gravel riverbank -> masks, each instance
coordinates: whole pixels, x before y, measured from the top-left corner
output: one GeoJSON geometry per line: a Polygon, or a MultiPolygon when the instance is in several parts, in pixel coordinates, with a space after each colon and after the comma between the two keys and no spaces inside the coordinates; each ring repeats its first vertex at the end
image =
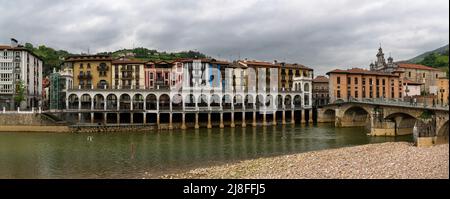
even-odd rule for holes
{"type": "Polygon", "coordinates": [[[334,179],[373,178],[380,179],[438,178],[449,179],[449,144],[435,146],[427,148],[419,148],[414,146],[410,143],[402,142],[389,142],[387,143],[373,144],[335,149],[309,152],[297,154],[266,158],[262,158],[242,161],[238,163],[211,167],[207,168],[198,168],[185,173],[166,175],[161,178],[239,178],[250,179],[254,178],[273,179],[280,179],[291,178],[300,179],[307,178],[330,179],[334,179]]]}

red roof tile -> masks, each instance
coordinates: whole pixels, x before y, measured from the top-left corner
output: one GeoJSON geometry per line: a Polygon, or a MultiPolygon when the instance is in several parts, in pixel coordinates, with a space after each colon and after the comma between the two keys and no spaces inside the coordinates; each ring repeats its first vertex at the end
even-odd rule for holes
{"type": "Polygon", "coordinates": [[[369,75],[386,76],[399,76],[394,74],[388,73],[378,72],[366,70],[366,69],[357,68],[353,68],[345,70],[337,69],[331,71],[325,74],[327,74],[328,75],[332,73],[337,73],[354,74],[362,74],[369,75]]]}
{"type": "Polygon", "coordinates": [[[313,82],[318,83],[328,83],[329,81],[329,79],[325,76],[318,76],[312,80],[313,82]]]}
{"type": "Polygon", "coordinates": [[[398,65],[400,68],[411,69],[428,70],[439,71],[439,69],[434,68],[418,64],[404,63],[398,63],[398,65]]]}

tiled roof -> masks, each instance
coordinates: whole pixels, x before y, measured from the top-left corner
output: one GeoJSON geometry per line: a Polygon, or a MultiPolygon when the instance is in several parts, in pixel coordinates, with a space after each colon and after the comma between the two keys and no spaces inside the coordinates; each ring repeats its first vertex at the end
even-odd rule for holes
{"type": "Polygon", "coordinates": [[[285,67],[292,68],[300,69],[311,70],[311,71],[314,69],[305,66],[301,64],[293,63],[295,64],[280,63],[283,64],[281,65],[285,67]]]}
{"type": "Polygon", "coordinates": [[[398,66],[401,68],[409,69],[413,69],[428,70],[439,71],[439,69],[434,68],[418,64],[404,63],[398,63],[398,66]]]}
{"type": "Polygon", "coordinates": [[[357,68],[353,68],[351,69],[344,70],[338,69],[336,69],[329,72],[326,74],[328,75],[332,73],[337,73],[354,74],[362,74],[369,75],[386,76],[399,76],[394,74],[388,73],[378,72],[366,70],[366,69],[357,68]]]}
{"type": "Polygon", "coordinates": [[[80,61],[110,61],[112,60],[111,56],[105,55],[74,55],[66,57],[65,61],[67,62],[80,61]]]}
{"type": "Polygon", "coordinates": [[[312,80],[313,82],[318,83],[328,83],[329,81],[329,79],[325,76],[318,76],[312,80]]]}
{"type": "Polygon", "coordinates": [[[424,83],[417,82],[407,79],[406,78],[403,82],[403,83],[413,85],[421,85],[424,83]]]}
{"type": "Polygon", "coordinates": [[[112,64],[142,64],[146,63],[145,61],[135,60],[114,60],[113,59],[112,64]]]}

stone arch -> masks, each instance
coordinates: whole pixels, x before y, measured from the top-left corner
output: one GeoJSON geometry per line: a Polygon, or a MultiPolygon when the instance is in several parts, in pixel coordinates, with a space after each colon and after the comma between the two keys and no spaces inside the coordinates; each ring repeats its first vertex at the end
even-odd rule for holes
{"type": "Polygon", "coordinates": [[[98,110],[102,110],[104,109],[105,101],[104,96],[101,94],[96,94],[93,99],[94,101],[94,109],[98,110]]]}
{"type": "Polygon", "coordinates": [[[221,99],[219,95],[215,94],[213,94],[212,96],[211,94],[210,101],[210,106],[213,107],[219,107],[221,103],[222,100],[221,99]]]}
{"type": "Polygon", "coordinates": [[[75,94],[70,94],[72,95],[69,95],[68,101],[69,103],[69,107],[67,108],[72,109],[78,109],[79,107],[79,99],[77,95],[75,94]]]}
{"type": "Polygon", "coordinates": [[[233,97],[233,101],[235,108],[242,108],[244,99],[243,99],[242,95],[238,94],[233,97]]]}
{"type": "Polygon", "coordinates": [[[277,95],[276,101],[275,101],[277,105],[278,110],[279,109],[282,109],[283,107],[283,96],[281,95],[277,95]]]}
{"type": "Polygon", "coordinates": [[[264,101],[264,96],[260,94],[259,93],[256,97],[256,101],[255,102],[256,108],[258,108],[262,106],[264,106],[265,100],[264,101]]]}
{"type": "Polygon", "coordinates": [[[336,111],[333,109],[326,109],[323,113],[322,118],[324,121],[322,122],[333,122],[335,121],[336,111]]]}
{"type": "Polygon", "coordinates": [[[131,98],[129,94],[123,93],[125,94],[120,95],[119,102],[119,109],[122,110],[130,110],[131,108],[131,98]]]}
{"type": "Polygon", "coordinates": [[[232,100],[230,95],[229,94],[225,94],[222,98],[222,105],[223,109],[231,109],[232,100]]]}
{"type": "Polygon", "coordinates": [[[90,95],[88,94],[83,94],[80,99],[81,103],[81,109],[91,109],[91,102],[92,100],[90,95]]]}
{"type": "Polygon", "coordinates": [[[292,104],[292,99],[291,95],[286,95],[284,99],[284,102],[285,108],[291,108],[292,104]]]}
{"type": "Polygon", "coordinates": [[[389,121],[393,124],[394,128],[395,135],[402,135],[413,134],[413,129],[415,124],[417,120],[415,117],[407,113],[401,112],[397,112],[389,115],[385,117],[385,121],[389,121]]]}
{"type": "Polygon", "coordinates": [[[254,105],[254,100],[253,95],[247,94],[249,95],[246,95],[244,102],[246,108],[248,108],[252,109],[254,105]]]}
{"type": "Polygon", "coordinates": [[[144,99],[143,95],[138,93],[133,96],[133,110],[144,110],[144,99]]]}
{"type": "Polygon", "coordinates": [[[344,126],[366,126],[369,121],[370,116],[369,111],[368,111],[364,108],[360,106],[354,106],[350,107],[344,111],[343,117],[341,121],[341,125],[344,126]]]}
{"type": "Polygon", "coordinates": [[[196,100],[194,95],[193,94],[189,94],[185,96],[185,101],[184,99],[185,107],[190,108],[195,108],[195,106],[196,100]]]}
{"type": "Polygon", "coordinates": [[[157,110],[157,105],[158,101],[157,100],[157,96],[154,94],[148,94],[146,97],[145,101],[146,105],[146,109],[149,110],[157,110]]]}
{"type": "Polygon", "coordinates": [[[183,106],[183,98],[181,94],[176,94],[172,96],[172,110],[182,110],[183,106]]]}
{"type": "Polygon", "coordinates": [[[268,107],[272,107],[270,106],[274,105],[273,100],[273,96],[269,94],[269,95],[266,96],[265,101],[265,106],[268,107]]]}
{"type": "Polygon", "coordinates": [[[295,95],[293,101],[294,107],[297,108],[301,108],[301,104],[302,98],[301,100],[301,95],[295,95]]]}
{"type": "Polygon", "coordinates": [[[310,92],[310,87],[309,83],[304,83],[303,90],[305,92],[310,92]]]}
{"type": "Polygon", "coordinates": [[[201,107],[207,107],[208,105],[208,98],[205,94],[201,94],[198,99],[198,106],[201,107]]]}
{"type": "Polygon", "coordinates": [[[114,94],[111,94],[107,95],[107,110],[117,110],[117,96],[114,94]]]}
{"type": "Polygon", "coordinates": [[[440,144],[449,143],[449,120],[447,120],[439,129],[437,133],[436,141],[435,144],[440,144]]]}
{"type": "Polygon", "coordinates": [[[159,110],[170,110],[170,105],[171,101],[170,100],[170,96],[167,94],[161,94],[163,95],[159,96],[158,102],[159,106],[159,110]]]}

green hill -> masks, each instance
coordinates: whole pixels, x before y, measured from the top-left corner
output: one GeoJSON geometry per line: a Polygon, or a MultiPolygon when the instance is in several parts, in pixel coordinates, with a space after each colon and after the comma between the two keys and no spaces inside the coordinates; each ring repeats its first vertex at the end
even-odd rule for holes
{"type": "Polygon", "coordinates": [[[409,60],[407,62],[421,64],[423,65],[432,67],[437,68],[447,73],[447,79],[449,76],[449,45],[447,45],[442,47],[435,50],[424,53],[416,57],[409,60]]]}
{"type": "MultiPolygon", "coordinates": [[[[435,53],[439,55],[442,55],[446,53],[448,58],[448,54],[449,46],[448,44],[444,46],[434,50],[426,52],[413,58],[409,60],[408,61],[412,63],[418,63],[422,62],[425,58],[426,57],[431,54],[435,53]]],[[[448,61],[447,62],[448,64],[448,61]]]]}
{"type": "MultiPolygon", "coordinates": [[[[168,52],[159,52],[156,50],[152,50],[142,47],[138,47],[140,48],[118,50],[113,52],[102,52],[96,54],[110,55],[114,58],[116,58],[124,56],[129,57],[133,57],[137,59],[148,61],[158,61],[162,60],[166,61],[178,59],[183,58],[206,58],[207,56],[202,53],[194,51],[187,51],[170,53],[168,52]]],[[[50,74],[53,70],[54,67],[59,70],[61,66],[64,61],[64,58],[70,55],[76,55],[64,50],[56,50],[52,48],[43,45],[36,47],[29,43],[25,43],[25,48],[29,49],[34,53],[42,58],[44,62],[43,69],[43,75],[44,77],[50,74]]]]}

